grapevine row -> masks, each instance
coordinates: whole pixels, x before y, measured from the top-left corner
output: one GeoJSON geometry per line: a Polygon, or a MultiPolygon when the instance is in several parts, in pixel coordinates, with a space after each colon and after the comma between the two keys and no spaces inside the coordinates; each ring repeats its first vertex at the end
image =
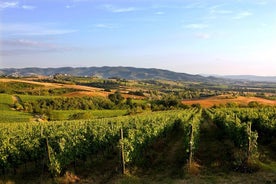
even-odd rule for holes
{"type": "Polygon", "coordinates": [[[243,166],[253,162],[258,159],[258,143],[269,143],[275,138],[276,132],[276,121],[275,108],[269,107],[264,108],[232,108],[210,109],[204,110],[209,117],[214,122],[226,139],[229,139],[233,142],[236,149],[232,156],[233,156],[234,165],[239,166],[243,166]]]}
{"type": "Polygon", "coordinates": [[[50,122],[44,123],[22,123],[4,124],[0,129],[0,159],[0,167],[4,170],[11,168],[15,168],[27,162],[38,162],[48,157],[48,167],[52,174],[60,174],[70,164],[76,161],[85,159],[88,155],[95,154],[95,155],[116,150],[118,146],[120,137],[119,132],[122,128],[124,133],[125,158],[127,163],[136,163],[141,160],[140,155],[141,151],[145,146],[150,144],[156,139],[161,136],[165,136],[171,131],[175,124],[180,122],[184,125],[191,117],[198,112],[194,109],[191,110],[154,113],[143,115],[101,119],[97,120],[77,121],[50,122]]]}

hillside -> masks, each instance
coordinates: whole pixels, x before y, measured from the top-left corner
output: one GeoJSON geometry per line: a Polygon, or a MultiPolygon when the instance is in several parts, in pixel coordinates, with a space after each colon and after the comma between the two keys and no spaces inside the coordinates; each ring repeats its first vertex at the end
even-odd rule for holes
{"type": "Polygon", "coordinates": [[[266,76],[244,75],[225,75],[227,76],[219,75],[195,75],[184,73],[180,73],[162,69],[150,68],[120,67],[122,66],[114,67],[103,66],[104,67],[71,67],[49,68],[34,68],[36,67],[28,68],[10,68],[0,69],[0,75],[4,75],[17,77],[34,76],[42,75],[43,76],[51,76],[57,74],[66,74],[74,76],[94,76],[102,78],[111,78],[116,77],[126,79],[140,80],[147,79],[152,79],[175,80],[179,81],[183,80],[185,81],[200,82],[213,82],[236,81],[248,81],[263,82],[267,82],[276,83],[276,76],[266,76]]]}
{"type": "Polygon", "coordinates": [[[185,73],[177,73],[172,71],[152,68],[150,69],[143,68],[125,67],[110,67],[104,66],[106,67],[80,67],[74,68],[70,67],[52,68],[26,68],[18,69],[14,68],[4,69],[0,69],[0,75],[17,76],[22,76],[41,75],[48,76],[58,74],[66,74],[76,76],[96,76],[102,78],[108,78],[117,77],[127,79],[137,79],[135,80],[144,79],[156,79],[173,80],[198,81],[204,82],[209,81],[217,79],[214,77],[205,77],[198,75],[193,75],[185,73]]]}
{"type": "Polygon", "coordinates": [[[247,75],[229,75],[225,76],[218,76],[216,77],[228,79],[239,80],[253,81],[262,82],[276,82],[276,76],[263,76],[247,75]]]}

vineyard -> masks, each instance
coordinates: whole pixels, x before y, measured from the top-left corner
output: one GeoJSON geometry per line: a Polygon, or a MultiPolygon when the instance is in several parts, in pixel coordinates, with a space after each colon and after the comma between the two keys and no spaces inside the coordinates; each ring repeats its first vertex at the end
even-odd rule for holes
{"type": "MultiPolygon", "coordinates": [[[[204,109],[192,108],[184,110],[145,113],[140,115],[126,116],[119,117],[88,120],[61,121],[51,122],[5,123],[0,126],[0,167],[2,171],[2,176],[11,174],[16,175],[20,168],[29,166],[36,170],[49,173],[53,177],[63,175],[66,171],[79,166],[85,161],[92,157],[103,159],[115,158],[117,161],[116,168],[109,168],[114,170],[118,173],[132,172],[132,168],[139,167],[150,167],[153,163],[157,153],[153,153],[154,145],[158,145],[158,141],[163,140],[168,141],[175,136],[182,148],[182,152],[179,161],[183,164],[184,174],[193,172],[196,162],[203,164],[200,151],[203,147],[208,150],[208,145],[203,144],[204,138],[201,137],[204,133],[202,125],[213,126],[216,134],[213,141],[220,142],[224,150],[220,155],[221,163],[217,167],[227,166],[230,170],[242,172],[256,172],[262,165],[276,173],[276,162],[275,158],[276,148],[276,109],[271,107],[267,108],[232,108],[204,109]],[[270,156],[261,150],[262,147],[269,148],[272,154],[270,156]]],[[[208,161],[212,162],[212,156],[210,156],[208,161]]]]}
{"type": "Polygon", "coordinates": [[[225,145],[233,149],[228,150],[228,161],[234,169],[244,172],[250,172],[254,170],[259,158],[260,153],[259,152],[258,145],[272,145],[275,152],[275,138],[276,132],[275,125],[275,114],[273,114],[275,110],[274,108],[256,109],[245,109],[237,108],[235,109],[226,109],[206,110],[207,117],[210,118],[215,125],[219,130],[219,139],[224,140],[231,140],[225,144],[225,145]],[[269,123],[269,127],[267,126],[269,123]]]}
{"type": "MultiPolygon", "coordinates": [[[[10,169],[15,169],[21,164],[28,162],[37,162],[43,159],[46,152],[49,163],[49,170],[55,175],[60,174],[65,167],[79,159],[83,159],[87,154],[97,154],[116,150],[117,144],[124,144],[124,153],[126,163],[138,163],[142,160],[139,156],[142,149],[156,139],[157,137],[164,136],[177,125],[182,127],[188,135],[188,128],[190,118],[193,117],[193,121],[195,125],[199,123],[199,118],[194,114],[198,114],[197,110],[193,109],[182,112],[183,111],[157,113],[130,117],[132,116],[125,117],[87,121],[54,122],[48,123],[22,123],[4,124],[1,127],[1,156],[0,165],[4,173],[10,169]],[[120,135],[119,133],[122,128],[124,135],[124,139],[120,141],[120,135]]],[[[184,141],[188,142],[183,135],[184,141]]]]}

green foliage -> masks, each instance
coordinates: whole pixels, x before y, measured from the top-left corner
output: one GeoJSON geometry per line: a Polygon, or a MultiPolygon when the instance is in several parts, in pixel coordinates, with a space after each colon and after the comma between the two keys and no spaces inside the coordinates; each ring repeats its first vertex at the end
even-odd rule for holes
{"type": "Polygon", "coordinates": [[[88,114],[82,119],[90,119],[107,118],[114,117],[123,116],[127,114],[127,110],[65,110],[67,111],[59,110],[54,110],[56,111],[51,111],[51,115],[49,118],[54,121],[59,120],[67,120],[71,119],[75,116],[77,116],[74,114],[88,114]]]}
{"type": "Polygon", "coordinates": [[[267,144],[269,143],[275,138],[276,134],[276,115],[275,117],[276,112],[276,108],[270,107],[261,107],[257,108],[248,108],[232,109],[242,121],[248,121],[252,122],[252,129],[257,131],[259,135],[259,141],[262,143],[267,144]]]}
{"type": "Polygon", "coordinates": [[[17,101],[14,105],[13,103],[12,96],[7,94],[0,94],[0,112],[1,110],[0,117],[0,121],[1,123],[16,122],[23,122],[30,121],[31,117],[31,115],[30,114],[17,111],[14,109],[11,108],[13,107],[19,110],[23,109],[22,108],[21,103],[20,105],[17,101]]]}
{"type": "Polygon", "coordinates": [[[1,91],[0,92],[2,93],[6,93],[10,94],[17,93],[17,94],[24,93],[24,91],[29,91],[37,89],[41,87],[42,87],[42,85],[32,84],[27,83],[23,82],[0,82],[0,87],[1,91]]]}
{"type": "Polygon", "coordinates": [[[91,113],[87,112],[81,112],[73,114],[68,118],[72,120],[85,119],[92,119],[92,117],[93,117],[91,113]]]}
{"type": "MultiPolygon", "coordinates": [[[[241,169],[245,169],[250,163],[255,162],[258,158],[258,138],[260,137],[262,138],[268,136],[261,133],[266,130],[263,125],[265,125],[263,120],[259,119],[260,116],[263,116],[265,111],[259,111],[262,109],[252,109],[232,108],[224,109],[217,109],[210,111],[210,110],[205,112],[210,115],[209,116],[220,129],[222,131],[221,134],[227,137],[233,141],[236,150],[232,150],[232,156],[234,160],[234,164],[237,168],[241,169]],[[257,127],[262,123],[263,127],[257,127]],[[258,122],[255,120],[258,119],[258,122]]],[[[276,133],[274,128],[270,127],[270,131],[276,133]]],[[[271,108],[272,112],[275,112],[275,108],[271,108]]],[[[270,121],[271,124],[271,118],[270,121]]]]}
{"type": "Polygon", "coordinates": [[[190,153],[192,153],[193,155],[194,151],[198,148],[199,137],[200,133],[200,127],[201,119],[202,109],[199,109],[193,108],[191,112],[192,113],[187,114],[184,117],[180,118],[176,125],[178,129],[180,129],[183,135],[184,135],[182,138],[185,146],[185,158],[188,159],[190,153]]]}
{"type": "Polygon", "coordinates": [[[22,112],[19,112],[14,110],[11,110],[7,111],[1,111],[0,116],[0,124],[3,123],[12,123],[25,122],[29,122],[32,118],[32,116],[30,114],[22,112]]]}
{"type": "Polygon", "coordinates": [[[198,103],[194,104],[192,104],[192,107],[200,109],[201,107],[202,106],[198,103]]]}
{"type": "Polygon", "coordinates": [[[4,124],[0,128],[0,158],[0,167],[3,169],[15,168],[26,162],[34,161],[36,162],[42,159],[46,155],[48,155],[49,165],[48,163],[49,170],[55,175],[59,175],[71,163],[79,159],[85,159],[87,155],[96,154],[107,151],[116,151],[119,143],[119,130],[123,128],[124,135],[125,157],[127,163],[139,164],[145,162],[141,156],[141,151],[145,151],[146,147],[159,137],[167,135],[172,129],[175,123],[186,120],[189,115],[195,111],[186,110],[188,111],[173,111],[158,113],[151,113],[143,115],[114,118],[83,121],[69,121],[41,123],[26,123],[4,124]],[[47,149],[47,154],[45,153],[47,149]]]}
{"type": "Polygon", "coordinates": [[[45,99],[43,100],[49,99],[60,98],[59,96],[55,96],[43,95],[37,96],[39,95],[18,95],[18,96],[21,100],[23,102],[33,102],[37,101],[41,99],[45,99]]]}
{"type": "Polygon", "coordinates": [[[45,86],[44,85],[34,84],[23,82],[0,82],[0,93],[14,94],[29,95],[36,95],[40,96],[53,95],[61,95],[67,93],[78,91],[80,90],[69,88],[50,88],[52,89],[45,88],[45,86]]]}
{"type": "Polygon", "coordinates": [[[0,108],[1,112],[3,110],[10,110],[11,107],[13,103],[12,98],[12,96],[7,94],[0,94],[0,108]]]}
{"type": "Polygon", "coordinates": [[[144,91],[139,90],[141,91],[129,91],[128,94],[133,95],[141,96],[145,96],[143,92],[144,91]]]}
{"type": "Polygon", "coordinates": [[[152,110],[165,110],[182,108],[184,107],[181,101],[182,100],[178,98],[174,95],[171,94],[163,96],[160,100],[155,100],[151,101],[152,110]]]}
{"type": "Polygon", "coordinates": [[[135,107],[134,106],[132,98],[127,98],[126,101],[126,105],[127,105],[131,108],[135,107]]]}
{"type": "Polygon", "coordinates": [[[76,79],[72,79],[76,84],[85,86],[89,86],[93,87],[102,88],[106,90],[104,91],[111,91],[111,89],[118,89],[120,86],[120,81],[115,79],[102,79],[94,78],[90,78],[90,80],[86,78],[87,79],[78,79],[74,78],[76,79]]]}
{"type": "MultiPolygon", "coordinates": [[[[25,123],[3,124],[0,129],[0,168],[5,169],[16,168],[27,162],[41,160],[45,157],[45,150],[48,150],[49,160],[48,166],[53,175],[58,175],[63,172],[69,165],[79,160],[84,160],[89,155],[95,155],[116,150],[119,145],[123,144],[125,148],[125,156],[127,165],[140,165],[144,166],[150,163],[146,155],[148,155],[151,147],[158,139],[167,137],[172,134],[175,128],[181,131],[182,139],[184,147],[183,158],[188,160],[188,156],[196,151],[198,147],[202,109],[194,108],[178,111],[167,111],[151,113],[147,113],[133,116],[127,116],[112,118],[81,120],[40,123],[25,123]],[[119,129],[123,128],[124,135],[124,139],[120,141],[119,129]],[[45,139],[49,140],[47,146],[45,139]]],[[[271,137],[275,136],[275,108],[256,109],[248,108],[243,109],[238,108],[222,109],[211,109],[205,111],[218,127],[220,131],[221,139],[225,138],[233,143],[229,158],[235,167],[245,166],[248,163],[258,159],[258,140],[263,137],[262,132],[271,131],[271,137]]],[[[96,114],[100,115],[108,111],[72,111],[66,117],[81,118],[94,118],[96,114]]],[[[227,147],[232,144],[226,144],[227,147]]]]}
{"type": "Polygon", "coordinates": [[[117,91],[113,94],[109,94],[108,97],[110,100],[111,101],[115,104],[118,105],[122,103],[124,99],[125,98],[121,95],[120,91],[117,91]]]}
{"type": "Polygon", "coordinates": [[[262,106],[259,102],[255,101],[252,101],[248,103],[248,107],[253,108],[257,108],[262,106]]]}
{"type": "Polygon", "coordinates": [[[39,98],[38,99],[33,101],[29,100],[30,101],[23,102],[23,106],[25,110],[25,111],[29,112],[42,114],[54,110],[74,110],[105,109],[112,109],[114,105],[114,104],[107,99],[103,97],[61,97],[57,98],[39,98]]]}

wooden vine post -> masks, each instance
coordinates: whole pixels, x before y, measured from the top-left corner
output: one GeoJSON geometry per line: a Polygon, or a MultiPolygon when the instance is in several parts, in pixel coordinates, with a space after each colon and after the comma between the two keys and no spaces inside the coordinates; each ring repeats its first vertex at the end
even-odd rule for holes
{"type": "MultiPolygon", "coordinates": [[[[46,161],[48,166],[48,170],[50,170],[51,164],[51,154],[49,142],[47,134],[45,137],[44,133],[44,130],[42,124],[41,126],[40,133],[42,140],[46,141],[45,142],[45,146],[46,156],[47,161],[46,161]]],[[[43,157],[43,162],[42,173],[44,173],[44,167],[45,161],[45,157],[43,157]]],[[[51,173],[51,178],[54,178],[54,176],[52,172],[51,173]]],[[[40,178],[41,180],[42,182],[42,177],[40,178]]]]}
{"type": "Polygon", "coordinates": [[[49,145],[48,137],[45,138],[46,146],[47,155],[47,159],[50,165],[51,162],[51,155],[49,145]]]}
{"type": "Polygon", "coordinates": [[[251,145],[252,147],[252,139],[251,141],[252,137],[251,127],[252,123],[250,122],[248,122],[247,127],[248,141],[247,156],[247,162],[248,162],[251,156],[252,149],[251,145]]]}
{"type": "Polygon", "coordinates": [[[194,142],[193,138],[194,140],[193,136],[194,132],[193,131],[193,122],[194,122],[192,117],[192,124],[190,126],[190,131],[189,146],[189,158],[188,162],[189,168],[190,169],[192,165],[193,150],[193,143],[194,145],[193,140],[194,142]]]}
{"type": "Polygon", "coordinates": [[[40,183],[44,182],[43,181],[43,177],[42,177],[44,173],[45,165],[46,165],[45,162],[45,157],[47,157],[47,161],[49,160],[48,155],[48,147],[47,149],[48,142],[44,136],[44,130],[42,125],[40,122],[40,136],[43,141],[45,141],[45,150],[43,150],[47,152],[47,155],[45,152],[43,153],[42,166],[42,171],[41,171],[42,173],[40,177],[40,183]]]}
{"type": "Polygon", "coordinates": [[[189,149],[189,159],[188,164],[189,162],[189,168],[190,168],[192,164],[192,160],[193,152],[192,154],[193,141],[192,143],[193,139],[193,127],[191,124],[190,129],[190,134],[189,149]]]}
{"type": "Polygon", "coordinates": [[[120,131],[120,138],[121,152],[121,168],[122,170],[121,171],[124,176],[125,173],[125,162],[124,153],[124,149],[123,138],[124,140],[123,133],[123,128],[121,128],[120,131]]]}

